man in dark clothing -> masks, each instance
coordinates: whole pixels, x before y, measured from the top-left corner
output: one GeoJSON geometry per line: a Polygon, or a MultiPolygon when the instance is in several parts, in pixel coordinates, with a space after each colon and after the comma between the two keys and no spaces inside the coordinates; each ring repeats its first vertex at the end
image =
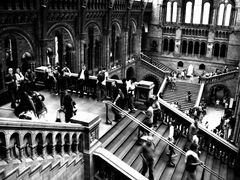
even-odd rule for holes
{"type": "Polygon", "coordinates": [[[122,79],[122,86],[120,88],[124,96],[124,97],[121,101],[121,108],[123,109],[127,109],[128,96],[127,87],[126,79],[122,79]]]}
{"type": "Polygon", "coordinates": [[[155,153],[154,152],[155,148],[153,143],[152,140],[153,139],[148,138],[146,142],[143,143],[141,150],[141,156],[143,160],[142,163],[143,161],[142,176],[143,174],[144,176],[149,168],[149,180],[153,180],[154,178],[153,174],[154,158],[155,153]]]}
{"type": "MultiPolygon", "coordinates": [[[[115,80],[114,82],[113,80],[112,85],[112,90],[113,104],[117,105],[115,106],[120,106],[121,102],[121,97],[120,93],[123,93],[119,91],[121,91],[118,87],[115,80]]],[[[114,114],[114,121],[119,121],[121,118],[121,114],[116,108],[112,107],[112,111],[114,114]]]]}
{"type": "Polygon", "coordinates": [[[8,88],[8,92],[11,103],[11,108],[15,108],[16,106],[15,104],[17,88],[16,83],[16,78],[14,74],[13,75],[13,70],[14,69],[10,68],[8,69],[8,73],[5,78],[5,82],[8,88]]]}
{"type": "Polygon", "coordinates": [[[65,91],[65,95],[63,100],[63,104],[65,113],[65,119],[66,123],[70,122],[70,119],[73,117],[74,113],[74,107],[76,103],[74,102],[70,94],[69,95],[67,91],[65,91]]]}
{"type": "Polygon", "coordinates": [[[36,76],[35,78],[35,74],[30,68],[26,70],[28,71],[25,73],[25,78],[24,76],[26,83],[27,89],[26,89],[28,92],[35,91],[35,82],[36,76]]]}
{"type": "Polygon", "coordinates": [[[80,96],[78,97],[83,97],[84,93],[83,87],[84,87],[85,84],[86,86],[89,78],[89,74],[87,70],[86,71],[86,67],[83,63],[81,71],[78,73],[78,89],[80,92],[80,96]]]}

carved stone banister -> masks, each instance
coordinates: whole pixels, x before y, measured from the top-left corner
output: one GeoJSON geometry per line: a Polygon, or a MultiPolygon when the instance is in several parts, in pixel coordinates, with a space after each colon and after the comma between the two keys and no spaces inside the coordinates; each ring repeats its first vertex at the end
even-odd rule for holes
{"type": "Polygon", "coordinates": [[[96,163],[95,176],[103,174],[107,174],[112,173],[116,176],[117,175],[118,179],[122,179],[141,180],[146,180],[148,179],[131,167],[107,150],[103,148],[98,148],[94,151],[93,155],[99,158],[97,159],[96,157],[96,163]],[[106,168],[104,169],[103,167],[107,167],[107,170],[106,168]],[[102,164],[106,163],[105,164],[105,165],[102,164]],[[120,172],[120,173],[117,172],[121,171],[120,172]]]}
{"type": "Polygon", "coordinates": [[[151,59],[147,59],[149,58],[146,56],[142,56],[142,53],[141,56],[142,57],[141,60],[142,64],[143,64],[148,67],[155,71],[157,74],[158,72],[160,76],[164,77],[168,75],[169,75],[170,72],[169,71],[165,71],[152,64],[151,59]]]}
{"type": "Polygon", "coordinates": [[[204,77],[206,76],[201,77],[201,81],[204,82],[205,82],[205,84],[215,83],[217,82],[224,81],[229,79],[233,79],[235,76],[236,78],[239,71],[238,70],[234,70],[226,73],[224,73],[217,75],[216,75],[209,77],[204,77]]]}
{"type": "MultiPolygon", "coordinates": [[[[235,164],[238,152],[239,151],[237,147],[227,141],[211,131],[210,131],[200,124],[199,127],[199,132],[201,136],[200,138],[201,140],[201,147],[203,148],[209,153],[218,158],[222,161],[227,163],[231,168],[235,164]]],[[[162,113],[161,117],[162,117],[163,122],[167,123],[173,119],[179,127],[183,135],[187,135],[189,126],[195,121],[187,115],[176,108],[174,108],[168,103],[161,99],[159,99],[159,101],[161,105],[162,113]]]]}

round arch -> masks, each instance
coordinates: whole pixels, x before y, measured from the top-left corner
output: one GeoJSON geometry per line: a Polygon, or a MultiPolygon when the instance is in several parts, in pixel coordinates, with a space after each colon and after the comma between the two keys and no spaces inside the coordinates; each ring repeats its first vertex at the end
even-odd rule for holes
{"type": "Polygon", "coordinates": [[[228,87],[222,84],[216,84],[212,86],[211,87],[209,91],[210,93],[208,99],[209,97],[209,101],[211,104],[215,104],[216,100],[219,99],[221,103],[222,101],[223,103],[223,99],[225,98],[227,99],[231,97],[231,92],[228,88],[228,87]]]}
{"type": "Polygon", "coordinates": [[[116,75],[111,76],[111,79],[114,79],[119,80],[119,76],[115,74],[116,75]]]}
{"type": "Polygon", "coordinates": [[[133,67],[129,67],[126,72],[126,76],[127,80],[128,80],[134,77],[135,73],[133,67]]]}

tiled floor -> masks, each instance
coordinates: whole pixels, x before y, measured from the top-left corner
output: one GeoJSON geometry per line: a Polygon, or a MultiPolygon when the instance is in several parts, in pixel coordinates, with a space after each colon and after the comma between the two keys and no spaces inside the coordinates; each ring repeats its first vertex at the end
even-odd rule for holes
{"type": "MultiPolygon", "coordinates": [[[[76,103],[78,111],[82,111],[91,113],[99,115],[101,119],[99,135],[102,136],[106,131],[110,129],[111,125],[107,125],[105,122],[106,112],[105,105],[103,102],[99,102],[91,98],[83,97],[85,98],[80,98],[75,94],[73,94],[72,97],[76,103]]],[[[45,96],[45,100],[44,102],[48,110],[48,112],[45,117],[46,120],[43,121],[55,122],[57,114],[57,111],[60,107],[60,96],[54,95],[56,94],[51,94],[46,91],[39,92],[45,96]]],[[[10,107],[10,103],[0,107],[0,117],[15,118],[17,118],[16,117],[13,112],[13,111],[10,107]]],[[[109,116],[110,119],[114,118],[113,117],[113,115],[110,111],[109,116]]]]}

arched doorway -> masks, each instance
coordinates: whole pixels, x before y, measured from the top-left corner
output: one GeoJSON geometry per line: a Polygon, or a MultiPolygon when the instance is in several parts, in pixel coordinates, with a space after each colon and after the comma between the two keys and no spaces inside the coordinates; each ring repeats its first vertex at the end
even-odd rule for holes
{"type": "Polygon", "coordinates": [[[229,99],[231,97],[231,93],[229,89],[225,85],[219,84],[217,84],[211,87],[209,93],[210,91],[209,99],[209,103],[211,104],[215,104],[216,100],[219,99],[221,103],[222,101],[223,103],[223,99],[229,99]]]}
{"type": "Polygon", "coordinates": [[[110,79],[114,79],[119,80],[119,79],[118,75],[114,75],[110,77],[112,78],[110,79]]]}
{"type": "Polygon", "coordinates": [[[148,81],[149,81],[153,82],[155,86],[154,85],[153,94],[157,94],[159,90],[160,86],[160,85],[159,81],[157,77],[151,74],[147,75],[143,78],[143,80],[148,81]]]}
{"type": "Polygon", "coordinates": [[[134,77],[134,69],[131,67],[129,67],[126,72],[126,76],[127,80],[128,80],[134,77]]]}

